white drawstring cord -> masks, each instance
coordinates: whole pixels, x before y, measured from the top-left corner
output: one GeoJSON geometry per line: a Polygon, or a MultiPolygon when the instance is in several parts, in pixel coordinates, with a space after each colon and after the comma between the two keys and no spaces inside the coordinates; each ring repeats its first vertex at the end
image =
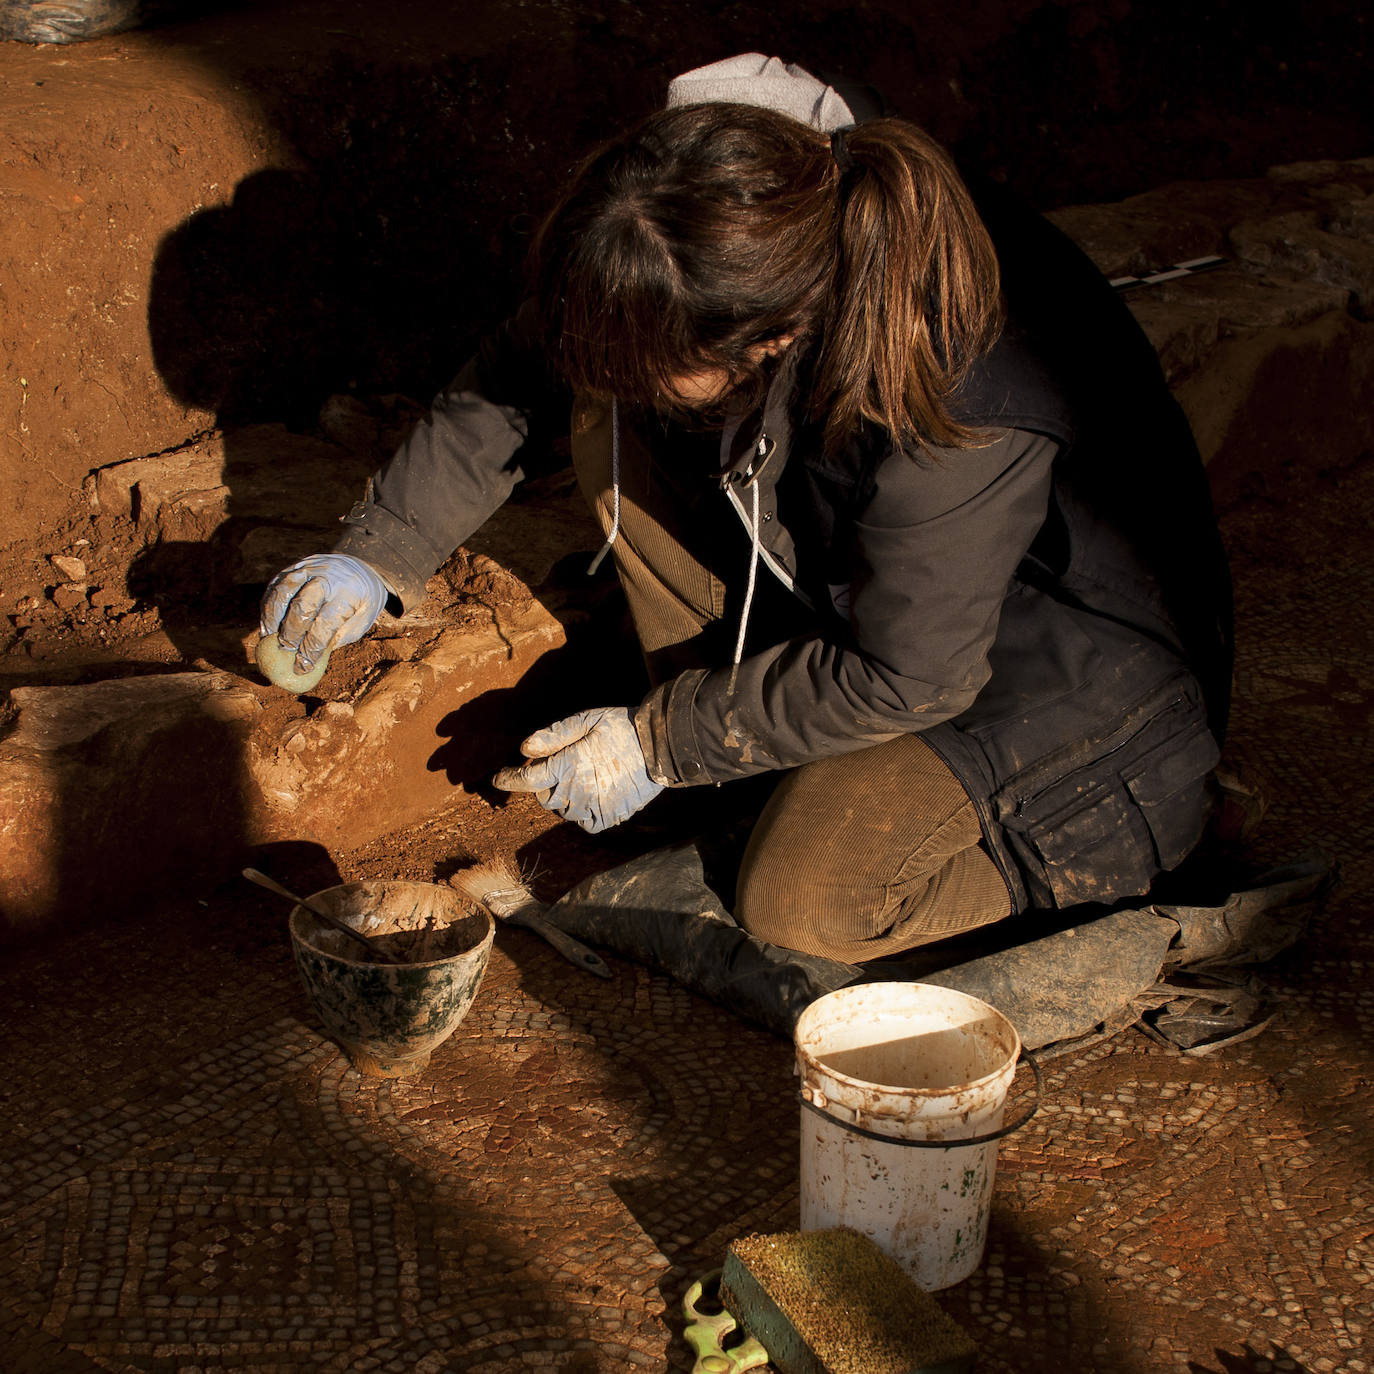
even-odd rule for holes
{"type": "Polygon", "coordinates": [[[612,524],[607,538],[587,568],[587,576],[594,575],[617,539],[621,515],[620,470],[620,440],[618,418],[618,400],[613,397],[611,405],[612,449],[612,524]]]}
{"type": "Polygon", "coordinates": [[[751,555],[744,603],[742,608],[728,689],[733,693],[737,674],[742,659],[749,616],[756,585],[756,577],[760,551],[760,505],[759,484],[756,480],[751,482],[752,504],[751,533],[751,555]]]}

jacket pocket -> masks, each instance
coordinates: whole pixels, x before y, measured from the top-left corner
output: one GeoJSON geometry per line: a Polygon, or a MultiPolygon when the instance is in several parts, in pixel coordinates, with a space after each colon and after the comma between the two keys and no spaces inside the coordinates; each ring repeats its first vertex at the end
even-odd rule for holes
{"type": "Polygon", "coordinates": [[[1025,786],[1029,778],[1013,779],[1003,791],[1003,832],[1024,873],[1034,902],[1064,907],[1085,903],[1108,903],[1147,892],[1157,874],[1178,864],[1200,839],[1210,808],[1208,777],[1220,753],[1206,726],[1204,708],[1195,692],[1183,692],[1142,720],[1139,714],[1118,733],[1096,743],[1085,741],[1077,759],[1048,784],[1040,770],[1034,789],[1025,786]]]}
{"type": "Polygon", "coordinates": [[[1221,752],[1205,724],[1200,723],[1180,737],[1166,742],[1125,776],[1126,786],[1145,819],[1154,847],[1158,870],[1172,869],[1191,851],[1201,837],[1211,811],[1211,792],[1207,782],[1221,752]]]}

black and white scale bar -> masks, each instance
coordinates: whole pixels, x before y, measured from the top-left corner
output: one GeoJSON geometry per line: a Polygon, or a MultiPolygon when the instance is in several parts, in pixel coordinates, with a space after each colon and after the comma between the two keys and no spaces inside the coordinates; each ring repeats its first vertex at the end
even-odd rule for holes
{"type": "Polygon", "coordinates": [[[1110,285],[1118,290],[1124,291],[1143,286],[1157,285],[1169,281],[1213,270],[1225,264],[1228,260],[1215,254],[1174,264],[1169,267],[1145,276],[1124,276],[1110,279],[1110,285]]]}

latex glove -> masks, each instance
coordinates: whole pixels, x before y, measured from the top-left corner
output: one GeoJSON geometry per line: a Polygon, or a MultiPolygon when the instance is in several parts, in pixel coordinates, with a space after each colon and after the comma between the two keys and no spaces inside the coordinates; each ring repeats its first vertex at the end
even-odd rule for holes
{"type": "Polygon", "coordinates": [[[349,555],[325,554],[305,557],[276,575],[266,590],[261,607],[261,633],[265,636],[275,632],[283,648],[297,650],[294,667],[298,674],[308,673],[324,652],[359,640],[373,627],[388,597],[388,586],[368,563],[349,555]]]}
{"type": "Polygon", "coordinates": [[[585,711],[531,734],[520,747],[529,762],[521,766],[502,769],[492,780],[502,790],[533,792],[544,807],[594,834],[624,821],[652,800],[664,787],[649,777],[642,749],[628,708],[618,707],[585,711]]]}

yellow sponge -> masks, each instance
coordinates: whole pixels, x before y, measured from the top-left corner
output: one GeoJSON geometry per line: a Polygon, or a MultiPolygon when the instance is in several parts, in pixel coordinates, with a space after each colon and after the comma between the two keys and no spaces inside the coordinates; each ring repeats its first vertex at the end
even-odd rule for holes
{"type": "Polygon", "coordinates": [[[723,1303],[744,1329],[767,1349],[771,1364],[782,1374],[965,1374],[972,1369],[975,1342],[867,1236],[846,1228],[828,1230],[742,1237],[728,1248],[720,1285],[723,1303]]]}

